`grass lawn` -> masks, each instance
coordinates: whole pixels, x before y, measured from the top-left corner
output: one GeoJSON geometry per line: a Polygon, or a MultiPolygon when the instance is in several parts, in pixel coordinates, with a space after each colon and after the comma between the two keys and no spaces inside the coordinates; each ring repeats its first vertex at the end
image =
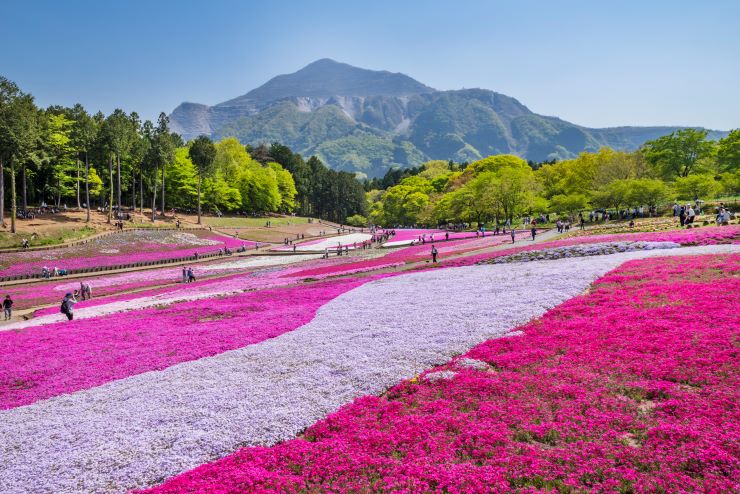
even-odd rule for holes
{"type": "MultiPolygon", "coordinates": [[[[31,246],[55,245],[70,241],[81,239],[99,233],[95,228],[87,227],[70,228],[65,226],[62,227],[37,231],[37,237],[31,241],[31,246]]],[[[21,232],[14,234],[2,232],[0,235],[0,248],[13,248],[20,247],[23,238],[31,239],[29,232],[21,232]]]]}

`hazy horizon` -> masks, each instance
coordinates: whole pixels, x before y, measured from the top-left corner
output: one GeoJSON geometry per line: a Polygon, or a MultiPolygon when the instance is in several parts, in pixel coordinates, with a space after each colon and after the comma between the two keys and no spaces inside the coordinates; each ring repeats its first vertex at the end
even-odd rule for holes
{"type": "Polygon", "coordinates": [[[374,2],[369,6],[330,1],[315,5],[290,2],[160,2],[150,5],[142,1],[97,3],[82,0],[59,3],[47,1],[5,2],[5,47],[0,49],[0,73],[34,95],[39,105],[83,103],[90,111],[110,112],[117,107],[137,112],[144,118],[155,119],[160,110],[169,113],[183,101],[212,105],[249,92],[277,75],[291,73],[322,57],[364,68],[400,72],[438,90],[480,87],[515,97],[533,111],[590,127],[691,125],[723,130],[740,127],[740,100],[735,93],[740,74],[740,35],[734,27],[740,23],[740,4],[733,2],[653,2],[648,6],[631,1],[613,5],[596,5],[586,2],[459,2],[452,6],[441,2],[374,2]]]}

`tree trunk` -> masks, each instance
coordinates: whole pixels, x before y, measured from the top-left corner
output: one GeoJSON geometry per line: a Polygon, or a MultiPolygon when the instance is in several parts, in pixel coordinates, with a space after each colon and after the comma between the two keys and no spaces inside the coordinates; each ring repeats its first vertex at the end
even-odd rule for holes
{"type": "Polygon", "coordinates": [[[11,223],[11,233],[16,233],[16,213],[17,215],[16,205],[17,201],[16,196],[15,171],[15,163],[11,159],[11,223]]]}
{"type": "Polygon", "coordinates": [[[162,217],[166,216],[165,203],[165,166],[163,163],[162,174],[162,194],[161,201],[162,217]]]}
{"type": "Polygon", "coordinates": [[[198,180],[198,188],[197,209],[197,224],[200,225],[201,223],[201,178],[199,173],[198,180]]]}
{"type": "Polygon", "coordinates": [[[89,169],[88,154],[89,153],[85,152],[85,185],[86,207],[86,221],[88,224],[91,220],[90,202],[89,187],[89,169]]]}
{"type": "Polygon", "coordinates": [[[136,208],[136,176],[134,171],[132,168],[132,214],[136,215],[135,214],[136,208]]]}
{"type": "Polygon", "coordinates": [[[155,222],[156,212],[156,196],[157,186],[156,181],[158,173],[158,167],[155,167],[154,180],[153,186],[152,189],[152,220],[153,224],[155,222]]]}
{"type": "Polygon", "coordinates": [[[113,190],[114,186],[113,177],[113,172],[112,155],[109,155],[109,175],[110,183],[108,211],[107,223],[109,224],[112,222],[113,200],[113,190]]]}
{"type": "Polygon", "coordinates": [[[22,166],[21,175],[22,173],[22,210],[27,210],[27,192],[26,169],[26,165],[25,162],[22,166]]]}
{"type": "Polygon", "coordinates": [[[143,164],[140,170],[140,214],[143,215],[143,205],[144,201],[143,184],[143,164]]]}
{"type": "Polygon", "coordinates": [[[79,157],[78,155],[76,160],[77,168],[76,186],[77,206],[77,210],[81,209],[80,188],[80,162],[79,157]]]}
{"type": "Polygon", "coordinates": [[[120,215],[121,211],[121,199],[122,195],[121,190],[121,170],[120,153],[118,153],[117,156],[117,210],[120,215]]]}
{"type": "Polygon", "coordinates": [[[0,156],[0,225],[4,226],[4,168],[4,162],[0,156]]]}

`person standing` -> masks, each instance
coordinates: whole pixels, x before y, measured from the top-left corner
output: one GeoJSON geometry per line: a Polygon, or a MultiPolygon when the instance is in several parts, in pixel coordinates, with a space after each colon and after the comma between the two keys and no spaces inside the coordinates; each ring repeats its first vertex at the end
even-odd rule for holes
{"type": "Polygon", "coordinates": [[[532,241],[534,241],[536,237],[536,227],[532,225],[531,232],[532,241]]]}
{"type": "Polygon", "coordinates": [[[686,209],[682,206],[681,206],[679,214],[680,226],[684,227],[683,226],[685,225],[686,217],[686,209]]]}
{"type": "Polygon", "coordinates": [[[67,293],[63,299],[60,309],[62,313],[66,315],[69,321],[73,320],[73,307],[77,302],[75,295],[77,292],[75,294],[71,293],[67,293]]]}
{"type": "Polygon", "coordinates": [[[512,243],[515,243],[515,229],[512,228],[510,231],[511,239],[512,239],[512,243]]]}
{"type": "Polygon", "coordinates": [[[196,280],[196,278],[192,269],[193,268],[188,268],[187,272],[188,282],[195,282],[196,280]]]}
{"type": "Polygon", "coordinates": [[[80,290],[81,300],[83,301],[91,299],[91,287],[89,283],[85,282],[81,282],[80,286],[80,290]]]}
{"type": "Polygon", "coordinates": [[[183,266],[182,271],[182,283],[187,283],[188,279],[188,274],[187,270],[185,266],[183,266]]]}
{"type": "Polygon", "coordinates": [[[689,205],[688,209],[687,216],[686,224],[692,224],[694,221],[696,214],[692,206],[689,205]]]}
{"type": "Polygon", "coordinates": [[[12,311],[13,301],[10,295],[6,295],[5,299],[3,301],[3,306],[5,319],[6,321],[11,319],[12,315],[12,311]]]}
{"type": "Polygon", "coordinates": [[[437,247],[433,245],[431,250],[432,260],[433,263],[437,263],[437,260],[438,252],[436,248],[437,247]]]}

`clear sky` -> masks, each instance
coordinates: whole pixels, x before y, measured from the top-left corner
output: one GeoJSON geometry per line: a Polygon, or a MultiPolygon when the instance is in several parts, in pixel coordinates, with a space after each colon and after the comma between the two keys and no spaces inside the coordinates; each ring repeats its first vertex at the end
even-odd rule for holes
{"type": "Polygon", "coordinates": [[[403,72],[436,89],[484,87],[515,97],[537,113],[552,115],[587,126],[648,125],[695,125],[726,130],[740,125],[740,0],[641,0],[541,0],[449,0],[286,1],[166,0],[2,0],[0,7],[0,73],[36,96],[39,105],[83,103],[89,110],[109,112],[118,106],[153,120],[161,110],[168,113],[183,100],[212,104],[243,94],[278,74],[293,72],[312,61],[326,57],[361,67],[403,72]]]}

